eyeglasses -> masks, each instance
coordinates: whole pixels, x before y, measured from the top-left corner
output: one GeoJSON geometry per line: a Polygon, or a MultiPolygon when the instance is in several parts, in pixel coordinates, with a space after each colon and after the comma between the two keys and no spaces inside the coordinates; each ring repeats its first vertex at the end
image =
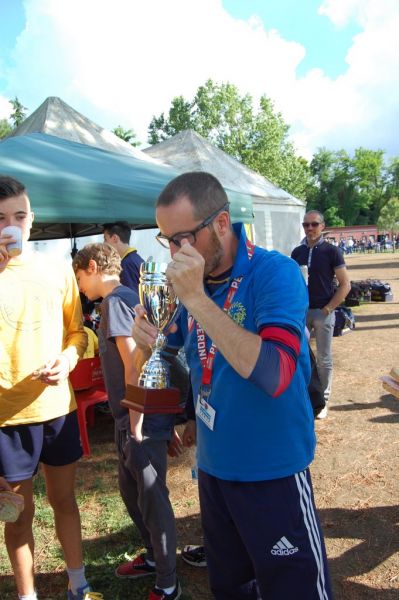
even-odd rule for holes
{"type": "Polygon", "coordinates": [[[196,228],[191,231],[185,232],[181,232],[177,233],[170,237],[166,236],[159,232],[156,236],[157,241],[166,248],[169,248],[172,242],[176,247],[180,248],[183,239],[187,240],[192,246],[196,241],[196,237],[197,233],[206,227],[215,219],[217,215],[223,211],[228,211],[229,207],[229,202],[228,202],[220,208],[215,211],[200,224],[196,228]]]}
{"type": "Polygon", "coordinates": [[[305,228],[313,227],[315,228],[322,224],[321,222],[317,222],[313,221],[311,222],[303,222],[302,225],[305,228]]]}

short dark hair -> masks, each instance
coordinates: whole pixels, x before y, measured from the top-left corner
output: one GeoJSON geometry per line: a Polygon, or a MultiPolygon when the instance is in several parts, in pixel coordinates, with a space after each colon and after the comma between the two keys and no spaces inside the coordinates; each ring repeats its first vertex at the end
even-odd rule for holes
{"type": "Polygon", "coordinates": [[[321,223],[325,223],[324,215],[318,210],[316,209],[312,210],[313,209],[306,211],[305,216],[306,216],[310,214],[316,214],[319,216],[321,223]]]}
{"type": "Polygon", "coordinates": [[[0,175],[0,200],[5,200],[9,198],[20,196],[22,194],[26,193],[26,187],[20,182],[12,177],[0,175]]]}
{"type": "Polygon", "coordinates": [[[180,198],[186,196],[192,205],[194,210],[194,215],[196,219],[203,219],[228,203],[228,197],[223,187],[217,178],[209,173],[201,171],[194,171],[181,174],[168,183],[159,196],[157,201],[156,206],[168,206],[172,204],[180,198]]]}
{"type": "Polygon", "coordinates": [[[75,273],[79,270],[85,271],[88,269],[90,260],[94,260],[97,264],[99,272],[105,273],[111,275],[119,276],[121,271],[121,260],[117,251],[110,245],[106,243],[92,243],[79,250],[73,259],[72,266],[75,273]]]}
{"type": "Polygon", "coordinates": [[[107,223],[103,225],[103,231],[108,233],[110,236],[115,234],[119,236],[120,240],[124,243],[128,244],[130,240],[131,232],[131,227],[127,221],[115,221],[117,222],[107,223]]]}

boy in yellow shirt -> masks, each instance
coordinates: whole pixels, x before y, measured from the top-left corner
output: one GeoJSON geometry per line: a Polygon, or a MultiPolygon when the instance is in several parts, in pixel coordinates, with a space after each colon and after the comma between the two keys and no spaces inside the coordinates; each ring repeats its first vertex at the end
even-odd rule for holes
{"type": "Polygon", "coordinates": [[[20,600],[37,600],[34,584],[33,550],[34,546],[32,527],[34,513],[33,478],[41,462],[46,483],[47,497],[53,509],[57,535],[62,547],[69,577],[68,600],[81,600],[100,599],[103,595],[92,592],[84,573],[80,519],[74,491],[77,460],[82,456],[74,395],[67,377],[87,348],[87,336],[83,329],[81,305],[78,291],[72,268],[48,255],[28,251],[26,246],[20,256],[11,257],[6,246],[16,240],[1,232],[9,224],[21,228],[23,243],[28,240],[34,216],[31,211],[29,199],[24,185],[12,178],[0,176],[0,476],[7,480],[13,490],[23,495],[25,508],[16,522],[5,524],[5,540],[20,600]]]}

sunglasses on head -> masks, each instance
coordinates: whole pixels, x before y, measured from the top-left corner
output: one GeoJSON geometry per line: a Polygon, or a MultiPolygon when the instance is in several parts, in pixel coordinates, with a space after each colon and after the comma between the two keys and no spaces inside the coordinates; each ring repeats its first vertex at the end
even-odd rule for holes
{"type": "Polygon", "coordinates": [[[303,222],[302,225],[304,228],[313,227],[315,228],[316,227],[322,224],[321,222],[311,221],[313,222],[303,222]]]}

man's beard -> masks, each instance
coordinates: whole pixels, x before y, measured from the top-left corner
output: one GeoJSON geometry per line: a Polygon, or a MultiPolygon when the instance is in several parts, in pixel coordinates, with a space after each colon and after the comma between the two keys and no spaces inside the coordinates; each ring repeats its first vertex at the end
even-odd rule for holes
{"type": "Polygon", "coordinates": [[[206,254],[205,259],[204,275],[205,277],[213,273],[219,266],[224,255],[224,251],[219,239],[212,226],[212,228],[210,232],[211,234],[206,254]]]}

